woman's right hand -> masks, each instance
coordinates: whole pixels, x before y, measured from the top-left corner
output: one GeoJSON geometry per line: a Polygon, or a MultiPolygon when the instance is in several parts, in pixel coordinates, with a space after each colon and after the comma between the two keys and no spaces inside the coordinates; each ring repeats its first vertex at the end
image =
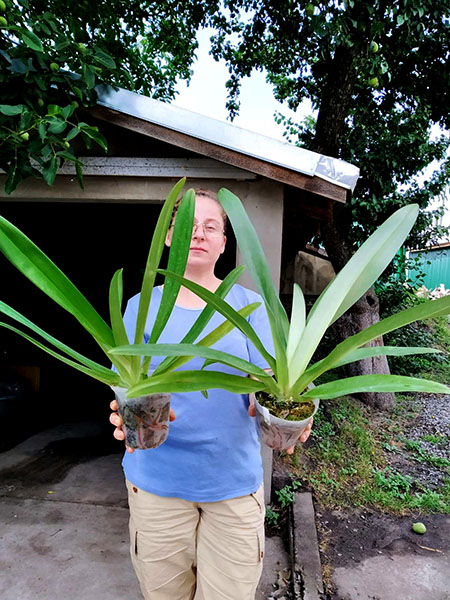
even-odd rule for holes
{"type": "MultiPolygon", "coordinates": [[[[116,399],[115,399],[110,402],[110,407],[113,412],[109,418],[110,421],[115,427],[113,434],[116,439],[122,441],[125,439],[125,434],[122,428],[123,423],[120,414],[116,411],[118,411],[118,403],[116,399]]],[[[170,410],[169,421],[171,422],[175,420],[176,416],[172,409],[170,410]]],[[[134,452],[134,448],[126,446],[127,451],[131,453],[134,452]]]]}

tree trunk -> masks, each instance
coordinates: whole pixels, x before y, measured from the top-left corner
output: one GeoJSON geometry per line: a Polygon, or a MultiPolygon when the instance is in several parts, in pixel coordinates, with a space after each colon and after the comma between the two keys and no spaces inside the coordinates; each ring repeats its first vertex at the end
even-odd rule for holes
{"type": "MultiPolygon", "coordinates": [[[[334,324],[333,328],[335,333],[339,339],[344,339],[374,324],[379,321],[379,301],[372,287],[362,298],[334,324]]],[[[377,374],[389,374],[390,372],[386,356],[379,356],[351,363],[345,367],[348,376],[355,376],[377,374]]],[[[391,410],[395,403],[395,394],[386,392],[380,393],[361,393],[356,395],[361,401],[373,407],[384,410],[391,410]]],[[[383,345],[383,339],[379,336],[368,345],[373,346],[379,346],[383,345]]]]}
{"type": "MultiPolygon", "coordinates": [[[[352,253],[348,238],[345,233],[349,231],[349,218],[351,218],[351,212],[348,208],[340,206],[335,208],[333,221],[322,226],[321,231],[321,236],[326,250],[336,272],[342,269],[351,257],[352,253]]],[[[379,301],[374,291],[371,287],[366,294],[345,313],[333,326],[334,331],[339,340],[343,340],[353,335],[379,321],[379,301]]],[[[387,357],[382,356],[351,363],[345,367],[348,376],[354,376],[372,374],[390,374],[387,357]]],[[[357,396],[365,403],[373,407],[385,410],[391,410],[395,403],[395,394],[387,393],[362,393],[357,396]]],[[[382,337],[372,341],[370,345],[383,345],[382,337]]]]}

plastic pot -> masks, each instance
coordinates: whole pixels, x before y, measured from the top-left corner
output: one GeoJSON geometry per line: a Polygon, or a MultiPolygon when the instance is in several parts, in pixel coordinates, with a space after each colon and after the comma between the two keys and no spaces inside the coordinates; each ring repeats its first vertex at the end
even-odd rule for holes
{"type": "Polygon", "coordinates": [[[314,411],[311,416],[299,421],[295,421],[279,418],[271,414],[268,409],[260,404],[257,398],[255,402],[256,410],[256,422],[259,440],[272,449],[283,450],[287,449],[295,444],[301,434],[308,425],[319,407],[319,399],[313,399],[314,407],[314,411]]]}
{"type": "Polygon", "coordinates": [[[167,439],[169,428],[170,400],[171,394],[150,394],[135,398],[127,398],[126,389],[118,387],[112,387],[118,402],[118,411],[122,418],[123,424],[122,428],[125,434],[125,442],[127,446],[137,449],[146,449],[155,448],[161,445],[167,439]]]}

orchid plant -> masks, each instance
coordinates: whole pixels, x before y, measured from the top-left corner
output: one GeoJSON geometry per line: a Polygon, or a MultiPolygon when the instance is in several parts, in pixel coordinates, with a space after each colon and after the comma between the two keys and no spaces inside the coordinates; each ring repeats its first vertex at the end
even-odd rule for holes
{"type": "MultiPolygon", "coordinates": [[[[29,280],[54,301],[74,316],[100,347],[115,367],[115,371],[86,357],[42,329],[22,314],[4,302],[0,300],[0,312],[38,336],[38,339],[7,322],[0,322],[1,326],[14,332],[66,364],[107,385],[127,389],[129,397],[135,397],[139,386],[145,385],[150,393],[208,389],[211,373],[195,372],[172,373],[170,368],[165,370],[163,374],[148,374],[150,358],[146,351],[145,357],[110,354],[112,348],[130,343],[124,325],[122,314],[122,269],[115,272],[110,285],[109,294],[110,325],[104,320],[85,297],[60,269],[26,236],[10,222],[0,216],[0,250],[29,280]]],[[[171,190],[162,208],[152,239],[144,273],[137,317],[134,344],[142,344],[151,295],[168,231],[171,225],[174,206],[185,183],[183,178],[171,190]]],[[[185,194],[177,211],[168,261],[168,269],[181,278],[184,273],[190,246],[194,212],[195,194],[192,189],[185,194]]],[[[171,278],[166,281],[160,307],[150,337],[150,347],[158,346],[157,341],[167,322],[176,300],[181,281],[171,278]]],[[[206,306],[183,341],[188,344],[195,341],[214,313],[213,306],[206,306]]],[[[223,280],[216,293],[222,299],[241,275],[243,267],[237,267],[223,280]]],[[[201,342],[206,345],[212,344],[234,327],[230,322],[225,322],[206,336],[201,342]]],[[[253,392],[257,386],[256,382],[248,380],[246,386],[241,377],[236,376],[236,381],[233,387],[233,377],[227,377],[228,388],[253,392]]],[[[244,320],[259,304],[254,303],[239,310],[239,316],[244,320]]]]}
{"type": "MultiPolygon", "coordinates": [[[[271,370],[271,374],[229,354],[211,349],[201,342],[197,344],[172,344],[123,346],[112,350],[113,355],[129,356],[159,354],[167,357],[154,372],[162,377],[172,369],[186,362],[191,355],[205,358],[204,367],[218,362],[238,368],[243,372],[242,383],[248,380],[248,375],[258,380],[258,390],[285,404],[292,402],[293,408],[300,402],[316,399],[329,399],[360,392],[398,392],[413,391],[437,393],[450,393],[450,387],[437,382],[412,377],[378,374],[341,378],[314,386],[310,385],[321,375],[342,365],[379,355],[401,355],[440,352],[434,348],[412,347],[370,346],[371,341],[389,332],[415,321],[450,313],[450,296],[429,301],[390,316],[339,343],[324,359],[312,364],[311,359],[327,329],[365,293],[382,273],[406,238],[418,215],[418,205],[406,206],[398,210],[371,235],[322,293],[307,316],[302,291],[298,285],[294,284],[292,313],[289,319],[274,286],[261,243],[239,198],[226,189],[219,191],[219,199],[230,220],[246,265],[265,304],[271,329],[275,356],[269,353],[244,316],[239,314],[219,296],[169,270],[160,271],[194,292],[247,336],[265,358],[271,370]]],[[[236,377],[210,372],[208,386],[237,390],[236,377]]],[[[143,392],[150,388],[148,382],[143,382],[135,388],[143,392]]]]}

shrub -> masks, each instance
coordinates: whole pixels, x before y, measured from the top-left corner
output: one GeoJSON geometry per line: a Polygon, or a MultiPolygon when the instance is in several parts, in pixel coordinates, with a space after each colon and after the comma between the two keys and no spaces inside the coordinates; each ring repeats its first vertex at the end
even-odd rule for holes
{"type": "MultiPolygon", "coordinates": [[[[398,375],[419,375],[425,373],[442,374],[447,373],[450,368],[450,362],[448,353],[450,349],[450,333],[447,316],[412,323],[392,332],[384,336],[384,344],[395,346],[421,346],[432,347],[442,350],[443,354],[419,355],[412,355],[405,357],[389,357],[391,372],[398,375]]],[[[385,282],[378,282],[375,287],[380,303],[380,319],[426,301],[428,296],[423,294],[417,294],[418,290],[412,287],[407,283],[402,283],[397,280],[391,279],[385,282]]]]}

